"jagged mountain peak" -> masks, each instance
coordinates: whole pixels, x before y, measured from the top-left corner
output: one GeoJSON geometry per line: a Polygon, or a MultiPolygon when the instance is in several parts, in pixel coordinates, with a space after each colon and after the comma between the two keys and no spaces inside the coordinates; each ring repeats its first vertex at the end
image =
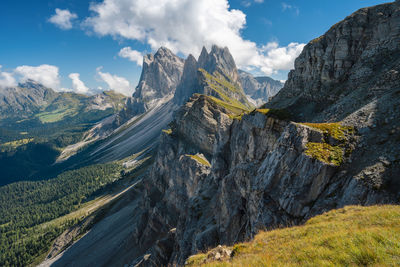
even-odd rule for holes
{"type": "Polygon", "coordinates": [[[141,76],[137,87],[132,97],[128,98],[125,111],[126,114],[120,114],[127,118],[137,114],[143,113],[156,105],[157,101],[169,95],[174,94],[176,88],[181,78],[183,71],[184,63],[183,59],[175,55],[172,51],[165,47],[160,47],[155,54],[149,54],[144,56],[141,76]]]}
{"type": "Polygon", "coordinates": [[[234,60],[227,47],[224,48],[213,45],[209,53],[204,46],[197,61],[191,54],[186,60],[182,77],[174,96],[174,102],[180,105],[184,103],[195,93],[205,94],[216,97],[224,101],[231,102],[235,102],[239,105],[243,105],[250,109],[251,107],[244,93],[239,80],[239,75],[234,60]]]}
{"type": "Polygon", "coordinates": [[[220,47],[216,45],[213,45],[209,54],[204,46],[202,50],[198,60],[199,66],[211,74],[212,74],[216,71],[218,71],[222,74],[227,78],[231,79],[235,83],[237,83],[239,78],[237,72],[236,64],[228,48],[226,47],[220,47]]]}

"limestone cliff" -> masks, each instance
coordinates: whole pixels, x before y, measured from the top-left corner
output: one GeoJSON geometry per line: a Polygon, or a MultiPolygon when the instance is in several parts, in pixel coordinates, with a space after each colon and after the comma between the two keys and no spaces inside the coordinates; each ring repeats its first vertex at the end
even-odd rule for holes
{"type": "Polygon", "coordinates": [[[184,63],[184,60],[174,54],[169,49],[162,47],[154,54],[149,54],[143,57],[143,67],[139,83],[132,97],[127,100],[125,111],[125,117],[129,118],[135,115],[141,114],[156,106],[159,100],[169,95],[173,95],[182,75],[184,63]]]}

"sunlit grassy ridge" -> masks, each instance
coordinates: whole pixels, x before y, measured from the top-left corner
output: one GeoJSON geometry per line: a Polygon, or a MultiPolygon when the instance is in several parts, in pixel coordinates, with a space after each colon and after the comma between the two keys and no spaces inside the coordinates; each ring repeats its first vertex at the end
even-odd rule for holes
{"type": "Polygon", "coordinates": [[[251,242],[237,244],[232,247],[233,252],[230,259],[223,261],[218,261],[208,258],[208,254],[200,254],[190,257],[186,263],[190,266],[400,266],[400,206],[385,205],[368,207],[350,206],[340,209],[331,211],[315,217],[307,221],[305,225],[273,230],[257,234],[251,242]]]}
{"type": "Polygon", "coordinates": [[[241,89],[230,81],[225,78],[224,76],[217,72],[214,72],[212,75],[203,69],[198,69],[202,74],[204,78],[204,81],[210,89],[214,91],[222,101],[231,105],[232,106],[239,108],[243,110],[249,110],[253,108],[253,107],[248,101],[241,89]],[[234,94],[240,101],[232,97],[234,94]]]}

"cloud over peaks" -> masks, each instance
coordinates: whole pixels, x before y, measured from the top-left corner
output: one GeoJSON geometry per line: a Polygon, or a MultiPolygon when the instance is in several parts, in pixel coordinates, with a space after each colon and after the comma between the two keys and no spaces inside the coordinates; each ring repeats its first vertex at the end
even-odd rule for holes
{"type": "Polygon", "coordinates": [[[99,75],[100,79],[107,83],[108,87],[113,90],[121,93],[128,96],[132,95],[132,91],[130,88],[130,84],[128,80],[123,77],[122,77],[108,73],[102,72],[102,67],[99,67],[95,70],[97,70],[97,74],[99,75]]]}
{"type": "Polygon", "coordinates": [[[56,14],[52,15],[48,21],[54,24],[60,28],[64,30],[68,30],[72,28],[72,20],[76,19],[78,17],[75,13],[71,13],[68,9],[63,10],[58,8],[55,9],[56,14]]]}
{"type": "Polygon", "coordinates": [[[140,52],[136,50],[132,50],[131,47],[125,47],[120,50],[118,55],[123,58],[126,58],[130,60],[131,61],[136,62],[137,65],[142,66],[143,62],[143,54],[140,52]]]}
{"type": "Polygon", "coordinates": [[[0,88],[12,87],[17,85],[16,79],[14,77],[12,73],[8,72],[2,72],[1,70],[2,66],[0,64],[0,88]]]}
{"type": "MultiPolygon", "coordinates": [[[[270,59],[268,51],[254,42],[242,38],[241,33],[246,24],[246,16],[241,10],[231,9],[227,0],[200,0],[196,1],[190,0],[104,0],[103,2],[93,3],[90,8],[94,15],[85,20],[84,25],[100,36],[110,35],[116,38],[121,38],[136,40],[147,43],[155,50],[162,46],[168,47],[176,53],[180,52],[185,55],[191,54],[198,55],[203,45],[209,48],[214,44],[221,46],[228,46],[236,62],[239,67],[255,67],[261,69],[267,74],[271,74],[279,70],[274,67],[278,66],[287,67],[294,64],[270,64],[276,59],[270,59]]],[[[129,57],[137,58],[138,54],[127,53],[135,50],[127,50],[119,53],[129,57]]],[[[286,52],[291,47],[283,47],[286,52]]],[[[285,61],[288,55],[284,55],[285,61]]]]}
{"type": "Polygon", "coordinates": [[[59,70],[58,67],[51,65],[44,64],[37,66],[29,66],[25,65],[17,67],[14,72],[16,74],[21,76],[20,81],[25,82],[30,79],[42,84],[47,87],[51,88],[55,90],[59,90],[60,84],[59,70]]]}
{"type": "Polygon", "coordinates": [[[78,73],[70,73],[68,77],[72,80],[72,82],[73,90],[78,93],[85,94],[89,92],[89,88],[85,86],[84,82],[80,80],[80,74],[78,73]]]}

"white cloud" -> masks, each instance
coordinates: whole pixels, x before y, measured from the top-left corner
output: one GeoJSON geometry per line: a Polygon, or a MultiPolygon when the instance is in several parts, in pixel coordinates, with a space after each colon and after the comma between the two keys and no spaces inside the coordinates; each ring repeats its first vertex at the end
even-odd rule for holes
{"type": "Polygon", "coordinates": [[[8,72],[2,72],[1,70],[2,66],[0,64],[0,88],[12,87],[17,85],[16,79],[14,77],[12,73],[8,72]]]}
{"type": "Polygon", "coordinates": [[[265,1],[263,0],[254,0],[254,2],[259,3],[263,3],[265,1]]]}
{"type": "Polygon", "coordinates": [[[125,47],[120,50],[118,55],[121,57],[126,58],[127,58],[131,61],[136,62],[137,65],[142,66],[143,62],[143,54],[140,52],[136,50],[132,50],[131,47],[125,47]]]}
{"type": "Polygon", "coordinates": [[[300,11],[298,7],[288,4],[284,2],[282,2],[282,10],[284,11],[288,10],[292,10],[297,14],[295,15],[299,15],[300,11]]]}
{"type": "MultiPolygon", "coordinates": [[[[254,42],[241,38],[241,32],[244,28],[246,23],[246,16],[241,10],[231,9],[227,0],[204,0],[200,1],[184,0],[104,0],[102,3],[92,3],[90,9],[94,15],[85,20],[84,25],[101,36],[110,35],[116,38],[123,38],[142,41],[150,45],[154,51],[161,46],[166,46],[176,53],[179,52],[185,55],[191,54],[198,55],[203,45],[209,48],[214,44],[221,46],[228,46],[238,66],[242,68],[252,66],[263,70],[265,74],[269,75],[279,70],[287,70],[293,67],[293,59],[292,54],[282,54],[285,64],[277,64],[276,54],[264,48],[272,45],[259,46],[254,42]],[[292,62],[287,65],[287,59],[292,57],[292,62]],[[276,67],[285,67],[285,69],[280,69],[276,67]],[[274,58],[268,58],[271,54],[274,58]]],[[[283,52],[292,52],[293,44],[287,47],[281,47],[283,52]]],[[[294,44],[298,48],[302,48],[303,44],[294,44]]],[[[299,49],[294,49],[299,53],[299,49]]]]}
{"type": "Polygon", "coordinates": [[[279,47],[278,42],[271,42],[261,48],[264,55],[263,62],[261,69],[264,73],[269,74],[267,75],[274,73],[275,70],[288,70],[294,68],[294,61],[301,52],[305,44],[294,43],[290,43],[287,47],[279,47]]]}
{"type": "Polygon", "coordinates": [[[96,69],[99,76],[105,83],[107,83],[109,88],[113,90],[121,93],[125,95],[129,96],[132,94],[132,90],[130,88],[130,84],[128,80],[123,77],[122,77],[108,73],[101,72],[102,67],[100,67],[96,69]]]}
{"type": "Polygon", "coordinates": [[[25,66],[27,65],[20,66],[15,69],[14,73],[21,76],[20,81],[24,82],[30,79],[42,84],[47,87],[51,88],[55,90],[59,90],[60,84],[59,70],[58,67],[51,65],[44,64],[36,67],[32,66],[25,66]]]}
{"type": "Polygon", "coordinates": [[[68,77],[72,80],[72,82],[73,90],[78,93],[85,94],[89,92],[89,88],[85,86],[84,82],[80,80],[80,74],[78,73],[70,73],[68,77]]]}
{"type": "Polygon", "coordinates": [[[63,10],[58,8],[55,9],[56,14],[54,14],[51,18],[50,16],[49,22],[53,23],[54,24],[60,28],[64,30],[68,30],[72,28],[72,20],[76,19],[78,17],[75,13],[71,13],[68,9],[63,10]]]}

